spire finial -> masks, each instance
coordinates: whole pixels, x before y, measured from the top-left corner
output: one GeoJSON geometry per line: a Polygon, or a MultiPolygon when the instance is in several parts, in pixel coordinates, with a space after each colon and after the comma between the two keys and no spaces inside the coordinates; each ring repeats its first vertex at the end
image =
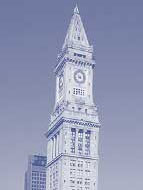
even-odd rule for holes
{"type": "Polygon", "coordinates": [[[79,10],[77,4],[76,5],[76,6],[74,10],[74,14],[79,14],[79,10]]]}
{"type": "Polygon", "coordinates": [[[81,47],[79,48],[83,47],[88,48],[90,47],[90,45],[88,41],[86,33],[81,19],[79,11],[77,5],[76,6],[74,9],[74,13],[73,13],[71,21],[67,32],[65,40],[63,46],[63,50],[66,47],[68,47],[76,45],[76,47],[81,47]]]}

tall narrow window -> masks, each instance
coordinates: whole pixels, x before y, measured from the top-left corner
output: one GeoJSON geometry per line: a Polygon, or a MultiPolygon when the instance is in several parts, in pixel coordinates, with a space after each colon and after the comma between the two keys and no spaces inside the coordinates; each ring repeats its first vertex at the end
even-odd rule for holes
{"type": "Polygon", "coordinates": [[[75,148],[76,134],[76,129],[75,128],[71,128],[71,153],[75,153],[75,148]]]}
{"type": "Polygon", "coordinates": [[[85,133],[85,155],[90,155],[90,141],[91,131],[87,130],[85,133]]]}
{"type": "Polygon", "coordinates": [[[83,152],[83,130],[81,128],[78,132],[78,153],[81,155],[83,152]]]}

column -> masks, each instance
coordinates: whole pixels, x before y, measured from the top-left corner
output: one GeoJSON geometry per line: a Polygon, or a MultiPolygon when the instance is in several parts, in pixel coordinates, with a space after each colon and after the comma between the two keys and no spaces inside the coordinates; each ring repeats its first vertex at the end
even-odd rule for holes
{"type": "Polygon", "coordinates": [[[54,153],[56,158],[57,154],[57,135],[55,135],[55,152],[54,153]]]}
{"type": "Polygon", "coordinates": [[[52,142],[53,144],[52,139],[50,139],[50,154],[49,152],[50,156],[49,160],[51,161],[52,159],[52,142]]]}
{"type": "Polygon", "coordinates": [[[52,140],[53,140],[52,153],[52,160],[55,156],[55,153],[54,155],[55,151],[55,137],[53,137],[52,140]]]}
{"type": "Polygon", "coordinates": [[[62,137],[62,132],[63,134],[62,128],[59,133],[59,154],[63,153],[62,152],[62,143],[63,145],[62,140],[63,140],[62,137]]]}
{"type": "Polygon", "coordinates": [[[57,153],[56,153],[58,157],[59,153],[59,131],[57,134],[57,153]]]}

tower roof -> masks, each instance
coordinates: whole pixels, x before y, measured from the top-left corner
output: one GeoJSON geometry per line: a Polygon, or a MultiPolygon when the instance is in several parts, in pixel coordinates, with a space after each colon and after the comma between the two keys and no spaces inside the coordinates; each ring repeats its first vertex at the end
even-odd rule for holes
{"type": "Polygon", "coordinates": [[[80,15],[79,10],[77,6],[77,4],[74,10],[73,16],[72,16],[71,20],[66,36],[63,46],[63,50],[66,46],[75,45],[81,47],[90,47],[87,37],[82,21],[80,15]]]}

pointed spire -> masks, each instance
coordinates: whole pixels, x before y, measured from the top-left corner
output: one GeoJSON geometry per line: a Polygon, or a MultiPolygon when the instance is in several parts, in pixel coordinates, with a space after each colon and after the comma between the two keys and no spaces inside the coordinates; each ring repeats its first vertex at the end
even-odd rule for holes
{"type": "Polygon", "coordinates": [[[63,45],[63,49],[67,46],[75,45],[74,46],[89,48],[90,47],[87,37],[82,21],[79,13],[79,8],[78,10],[77,4],[74,10],[74,13],[71,20],[67,33],[64,44],[63,45]]]}
{"type": "Polygon", "coordinates": [[[76,3],[76,7],[74,9],[74,14],[79,14],[79,10],[77,5],[76,3]]]}

